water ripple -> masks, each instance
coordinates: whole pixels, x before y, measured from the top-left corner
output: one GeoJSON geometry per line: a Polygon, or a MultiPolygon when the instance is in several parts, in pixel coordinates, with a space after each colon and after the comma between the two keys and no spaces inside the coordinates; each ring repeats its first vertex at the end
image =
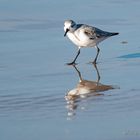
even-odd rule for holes
{"type": "Polygon", "coordinates": [[[117,58],[127,58],[125,59],[132,58],[139,58],[140,57],[140,53],[130,53],[132,54],[123,55],[117,58]]]}
{"type": "Polygon", "coordinates": [[[18,116],[22,117],[22,119],[26,117],[30,118],[39,117],[52,117],[54,115],[53,110],[54,110],[59,113],[59,110],[61,113],[63,107],[65,103],[64,98],[63,98],[59,95],[45,95],[31,96],[33,97],[28,96],[14,95],[16,96],[6,95],[7,96],[2,95],[1,97],[0,95],[0,114],[1,118],[3,115],[4,117],[7,116],[18,116]]]}
{"type": "Polygon", "coordinates": [[[68,112],[68,117],[70,114],[70,117],[73,116],[77,115],[81,117],[89,115],[87,116],[104,116],[115,113],[124,112],[130,112],[137,111],[139,110],[140,102],[139,104],[140,97],[139,95],[140,89],[129,89],[131,90],[124,91],[116,90],[104,92],[104,95],[100,96],[94,96],[89,98],[81,99],[76,100],[78,101],[73,102],[69,102],[67,106],[68,112]],[[84,115],[83,113],[84,110],[84,115]]]}

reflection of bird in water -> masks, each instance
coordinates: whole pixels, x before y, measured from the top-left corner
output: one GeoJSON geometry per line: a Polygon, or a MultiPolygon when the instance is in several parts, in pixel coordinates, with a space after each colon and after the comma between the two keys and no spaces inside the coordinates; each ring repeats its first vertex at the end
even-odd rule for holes
{"type": "Polygon", "coordinates": [[[93,81],[85,80],[83,79],[81,74],[80,72],[74,64],[73,66],[74,68],[78,74],[79,78],[79,82],[76,87],[76,88],[73,89],[68,92],[66,96],[65,95],[66,100],[73,100],[79,98],[77,97],[82,97],[95,96],[104,95],[98,92],[105,91],[111,89],[113,89],[113,86],[109,85],[106,85],[99,83],[100,79],[100,75],[97,67],[96,64],[93,64],[94,68],[95,67],[97,73],[97,77],[98,75],[97,81],[93,81]]]}

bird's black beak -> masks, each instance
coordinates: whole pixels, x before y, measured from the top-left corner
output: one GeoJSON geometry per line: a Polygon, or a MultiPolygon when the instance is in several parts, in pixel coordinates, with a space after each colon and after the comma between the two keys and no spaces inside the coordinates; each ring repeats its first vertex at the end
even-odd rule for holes
{"type": "Polygon", "coordinates": [[[69,30],[70,29],[66,29],[65,34],[64,32],[64,37],[65,37],[67,33],[69,30]]]}

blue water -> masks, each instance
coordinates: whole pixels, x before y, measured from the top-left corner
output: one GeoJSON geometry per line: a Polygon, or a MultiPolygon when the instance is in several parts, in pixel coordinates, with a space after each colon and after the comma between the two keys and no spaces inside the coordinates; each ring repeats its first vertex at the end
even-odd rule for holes
{"type": "MultiPolygon", "coordinates": [[[[7,140],[11,139],[16,140],[46,140],[50,139],[55,140],[75,140],[79,139],[84,140],[140,140],[140,113],[139,109],[140,103],[140,79],[139,75],[140,67],[140,45],[139,41],[140,31],[140,22],[139,18],[140,14],[140,0],[106,0],[102,1],[98,0],[74,1],[58,1],[42,0],[38,1],[32,0],[25,1],[17,0],[7,1],[9,0],[0,0],[0,140],[7,140]],[[114,85],[115,89],[102,92],[102,96],[94,96],[82,99],[78,99],[70,105],[64,98],[67,92],[76,87],[79,81],[79,77],[73,67],[64,65],[72,60],[76,53],[77,49],[68,39],[63,37],[64,33],[63,28],[64,20],[70,18],[79,23],[83,23],[90,24],[107,31],[119,32],[119,35],[108,39],[99,45],[101,52],[98,61],[98,67],[101,78],[100,83],[107,85],[114,85]]],[[[87,63],[95,58],[96,51],[93,47],[88,49],[82,49],[79,57],[77,61],[79,70],[81,72],[84,79],[93,81],[97,80],[97,73],[91,64],[87,63]]]]}
{"type": "Polygon", "coordinates": [[[133,54],[129,54],[118,57],[120,58],[136,58],[140,57],[140,53],[131,53],[133,54]]]}

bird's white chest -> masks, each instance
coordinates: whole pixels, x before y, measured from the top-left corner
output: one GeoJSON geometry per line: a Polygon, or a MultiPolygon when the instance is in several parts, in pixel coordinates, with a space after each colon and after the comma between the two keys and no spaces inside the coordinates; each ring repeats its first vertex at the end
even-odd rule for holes
{"type": "Polygon", "coordinates": [[[80,47],[87,47],[94,46],[92,41],[90,40],[88,36],[87,37],[83,31],[79,31],[81,32],[69,33],[71,32],[67,33],[68,38],[76,45],[80,47]]]}
{"type": "Polygon", "coordinates": [[[68,38],[76,45],[79,46],[81,46],[81,41],[80,40],[75,34],[71,33],[67,33],[68,38]]]}

